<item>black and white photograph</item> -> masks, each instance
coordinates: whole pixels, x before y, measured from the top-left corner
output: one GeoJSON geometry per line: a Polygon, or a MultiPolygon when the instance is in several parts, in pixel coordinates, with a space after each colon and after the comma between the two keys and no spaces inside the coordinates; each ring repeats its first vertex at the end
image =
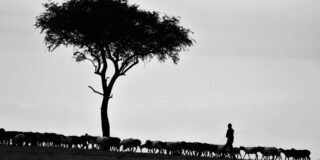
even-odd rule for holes
{"type": "Polygon", "coordinates": [[[316,0],[1,0],[0,13],[0,160],[138,160],[269,160],[320,160],[320,1],[316,0]]]}

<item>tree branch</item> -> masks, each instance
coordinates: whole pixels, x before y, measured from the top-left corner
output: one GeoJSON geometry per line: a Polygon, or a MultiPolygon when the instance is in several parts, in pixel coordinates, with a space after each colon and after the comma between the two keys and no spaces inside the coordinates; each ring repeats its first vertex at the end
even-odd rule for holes
{"type": "Polygon", "coordinates": [[[137,60],[125,69],[124,70],[121,74],[121,75],[125,75],[128,70],[129,70],[134,66],[140,62],[137,60]]]}
{"type": "Polygon", "coordinates": [[[97,66],[95,66],[95,74],[100,74],[101,62],[100,58],[96,55],[95,55],[93,50],[92,47],[91,48],[88,44],[87,46],[88,50],[90,54],[93,58],[94,58],[93,63],[95,59],[97,62],[97,66]]]}
{"type": "Polygon", "coordinates": [[[91,62],[93,65],[95,69],[95,73],[97,73],[98,66],[93,62],[95,61],[86,57],[85,59],[91,62]]]}
{"type": "Polygon", "coordinates": [[[128,65],[129,65],[130,60],[131,60],[136,56],[134,55],[133,55],[129,57],[124,60],[121,65],[120,70],[121,73],[126,73],[124,71],[127,66],[128,65]]]}
{"type": "Polygon", "coordinates": [[[118,62],[118,58],[117,57],[115,58],[112,56],[110,48],[109,49],[110,46],[109,45],[105,48],[107,49],[107,53],[108,57],[113,63],[114,64],[115,72],[118,72],[119,70],[118,62]]]}
{"type": "Polygon", "coordinates": [[[104,94],[100,92],[95,90],[93,87],[89,86],[87,86],[91,89],[92,89],[93,92],[98,94],[104,96],[104,94]]]}

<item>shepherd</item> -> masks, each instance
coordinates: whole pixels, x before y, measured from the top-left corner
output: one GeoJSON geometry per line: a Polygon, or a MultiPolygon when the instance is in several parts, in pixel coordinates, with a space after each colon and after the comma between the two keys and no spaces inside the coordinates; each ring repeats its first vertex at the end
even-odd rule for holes
{"type": "Polygon", "coordinates": [[[222,150],[223,155],[222,156],[224,157],[225,152],[228,147],[229,149],[229,154],[231,154],[232,158],[235,159],[236,159],[235,156],[233,149],[234,133],[234,129],[233,131],[232,125],[230,122],[228,125],[228,129],[226,135],[227,141],[225,145],[222,150]]]}

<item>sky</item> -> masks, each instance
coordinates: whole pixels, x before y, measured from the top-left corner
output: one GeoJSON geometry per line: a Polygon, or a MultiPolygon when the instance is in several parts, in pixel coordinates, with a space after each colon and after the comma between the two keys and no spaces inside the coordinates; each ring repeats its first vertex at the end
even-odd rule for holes
{"type": "MultiPolygon", "coordinates": [[[[226,142],[225,135],[228,123],[232,123],[235,131],[235,139],[234,146],[272,146],[285,148],[310,149],[312,159],[320,159],[320,97],[320,12],[319,8],[320,0],[221,0],[129,0],[129,4],[137,4],[142,9],[160,12],[167,15],[180,17],[181,25],[192,30],[196,43],[186,51],[181,52],[181,61],[175,66],[172,62],[158,63],[156,60],[140,63],[129,71],[127,76],[120,78],[115,85],[109,109],[111,135],[123,138],[138,138],[142,140],[184,141],[222,144],[226,142]]],[[[48,52],[39,30],[34,27],[35,19],[44,9],[41,4],[47,1],[41,0],[24,1],[20,0],[0,0],[0,75],[0,128],[12,130],[62,133],[68,135],[82,135],[86,133],[93,135],[101,135],[100,108],[102,97],[89,89],[88,84],[101,91],[101,84],[90,63],[76,63],[72,56],[72,49],[61,47],[52,52],[48,52]]]]}

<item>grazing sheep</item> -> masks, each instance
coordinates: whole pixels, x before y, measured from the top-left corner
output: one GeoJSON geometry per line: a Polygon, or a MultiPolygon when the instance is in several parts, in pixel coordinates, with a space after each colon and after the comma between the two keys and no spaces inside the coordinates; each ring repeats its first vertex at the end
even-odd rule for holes
{"type": "Polygon", "coordinates": [[[45,133],[38,133],[39,138],[38,141],[38,146],[43,147],[49,147],[48,140],[48,138],[47,138],[45,133]]]}
{"type": "Polygon", "coordinates": [[[120,147],[120,145],[121,139],[117,137],[108,137],[107,142],[106,140],[107,144],[106,142],[108,148],[111,148],[108,150],[113,151],[119,151],[120,147]]]}
{"type": "Polygon", "coordinates": [[[2,128],[0,128],[0,145],[4,145],[5,139],[5,135],[6,133],[4,129],[2,128]]]}
{"type": "Polygon", "coordinates": [[[290,157],[294,159],[295,158],[295,154],[293,150],[291,149],[287,149],[279,148],[280,152],[284,154],[285,156],[285,160],[288,159],[289,160],[290,158],[290,157]]]}
{"type": "Polygon", "coordinates": [[[123,139],[120,143],[120,144],[122,147],[123,151],[126,151],[128,149],[129,152],[136,152],[137,149],[140,148],[141,153],[142,151],[140,147],[141,145],[141,141],[138,139],[129,138],[127,139],[123,139]]]}
{"type": "Polygon", "coordinates": [[[218,145],[205,143],[195,142],[186,142],[182,141],[181,144],[182,154],[186,156],[199,156],[212,157],[218,153],[218,145]]]}
{"type": "Polygon", "coordinates": [[[259,152],[262,154],[262,158],[260,159],[270,159],[271,156],[272,158],[272,160],[280,158],[279,159],[281,160],[282,159],[281,157],[280,150],[278,148],[274,147],[259,147],[261,146],[257,147],[258,152],[259,152]]]}
{"type": "Polygon", "coordinates": [[[191,149],[192,151],[191,147],[192,149],[191,144],[192,143],[183,141],[181,143],[182,150],[182,154],[186,156],[192,155],[191,154],[191,149]]]}
{"type": "Polygon", "coordinates": [[[193,144],[192,151],[193,155],[198,156],[211,157],[215,156],[212,154],[216,154],[218,150],[218,145],[216,145],[205,143],[194,142],[193,144]]]}
{"type": "Polygon", "coordinates": [[[71,137],[71,143],[72,147],[79,149],[80,148],[85,149],[83,148],[88,148],[87,140],[85,136],[79,136],[81,137],[77,136],[68,136],[71,137]]]}
{"type": "Polygon", "coordinates": [[[216,154],[218,153],[218,145],[214,144],[209,144],[208,148],[209,156],[209,157],[213,157],[217,155],[216,154]]]}
{"type": "Polygon", "coordinates": [[[45,139],[46,146],[50,147],[51,146],[55,147],[60,145],[61,143],[59,139],[57,139],[58,134],[54,133],[45,133],[46,141],[45,139]]]}
{"type": "Polygon", "coordinates": [[[148,153],[156,153],[158,150],[159,155],[160,153],[164,153],[165,143],[161,141],[154,141],[148,140],[144,143],[146,144],[141,145],[141,149],[146,148],[148,149],[148,153]]]}
{"type": "Polygon", "coordinates": [[[238,147],[233,147],[233,153],[237,159],[243,159],[241,155],[240,148],[238,147]]]}
{"type": "Polygon", "coordinates": [[[293,153],[293,158],[295,159],[310,160],[310,156],[311,152],[308,150],[303,149],[305,150],[297,150],[293,148],[291,149],[293,153]]]}
{"type": "Polygon", "coordinates": [[[208,154],[209,144],[205,143],[203,143],[195,142],[194,144],[195,146],[193,147],[195,147],[193,152],[194,152],[196,156],[208,156],[209,152],[208,154]]]}
{"type": "MultiPolygon", "coordinates": [[[[56,134],[53,138],[52,136],[52,146],[55,147],[65,147],[66,145],[66,144],[63,144],[63,138],[65,140],[66,140],[65,136],[66,138],[66,136],[60,134],[56,134]]],[[[64,143],[66,142],[64,140],[64,143]]]]}
{"type": "Polygon", "coordinates": [[[96,139],[96,144],[98,145],[98,149],[102,149],[103,151],[102,147],[103,147],[105,142],[107,138],[108,137],[103,137],[97,136],[96,139]]]}
{"type": "Polygon", "coordinates": [[[228,157],[232,158],[232,154],[233,155],[238,159],[242,159],[241,152],[240,153],[240,148],[236,147],[233,147],[232,149],[229,147],[228,147],[224,149],[225,145],[218,145],[218,151],[216,155],[216,156],[222,158],[220,157],[225,157],[225,153],[228,157]]]}
{"type": "Polygon", "coordinates": [[[19,146],[23,146],[24,145],[24,141],[25,135],[26,134],[20,133],[16,135],[15,135],[13,139],[13,145],[19,146]]]}
{"type": "Polygon", "coordinates": [[[182,147],[181,142],[166,142],[165,145],[166,153],[169,155],[181,155],[182,153],[182,147]]]}
{"type": "Polygon", "coordinates": [[[92,149],[97,149],[97,144],[96,140],[97,142],[97,137],[96,136],[92,136],[88,134],[86,134],[84,135],[86,139],[88,144],[88,149],[90,146],[90,144],[92,149]]]}
{"type": "Polygon", "coordinates": [[[6,131],[5,133],[4,140],[4,144],[7,145],[15,145],[14,142],[14,137],[17,135],[22,133],[23,132],[15,131],[6,131]]]}
{"type": "Polygon", "coordinates": [[[245,154],[244,154],[243,158],[244,160],[247,155],[249,159],[251,159],[250,156],[250,154],[254,154],[255,156],[255,160],[259,159],[258,158],[258,153],[257,155],[258,152],[257,147],[248,147],[240,146],[240,150],[244,151],[245,154]]]}
{"type": "Polygon", "coordinates": [[[38,145],[39,137],[38,133],[29,132],[25,132],[24,135],[25,135],[24,140],[25,146],[36,146],[38,145]]]}
{"type": "Polygon", "coordinates": [[[119,151],[120,146],[120,142],[121,142],[120,138],[114,137],[97,137],[97,141],[95,142],[100,146],[98,147],[102,150],[113,151],[119,151]]]}
{"type": "Polygon", "coordinates": [[[198,156],[199,157],[206,154],[206,145],[203,143],[198,142],[194,142],[193,145],[193,151],[192,151],[194,155],[194,156],[198,156]]]}
{"type": "MultiPolygon", "coordinates": [[[[50,147],[55,146],[54,143],[55,137],[58,135],[54,133],[40,133],[38,134],[39,138],[39,146],[46,147],[50,147]]],[[[59,143],[60,145],[60,142],[59,143]]]]}
{"type": "Polygon", "coordinates": [[[223,149],[225,145],[220,145],[222,144],[216,146],[218,146],[217,154],[216,152],[216,157],[222,157],[224,153],[223,154],[223,149]]]}
{"type": "Polygon", "coordinates": [[[183,153],[184,151],[184,155],[191,156],[201,156],[203,153],[205,149],[203,148],[205,148],[203,144],[198,142],[181,142],[183,153]]]}
{"type": "Polygon", "coordinates": [[[68,136],[61,135],[59,136],[61,141],[61,146],[67,148],[72,148],[72,138],[68,136]]]}

